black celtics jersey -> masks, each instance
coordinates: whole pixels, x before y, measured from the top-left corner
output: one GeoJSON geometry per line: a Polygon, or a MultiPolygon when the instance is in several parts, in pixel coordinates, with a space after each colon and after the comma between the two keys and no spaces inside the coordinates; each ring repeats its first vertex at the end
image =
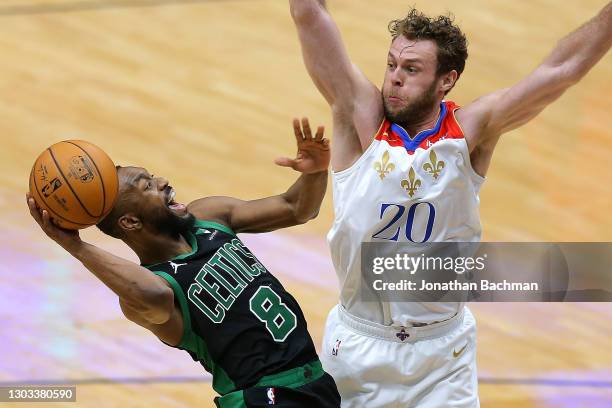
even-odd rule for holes
{"type": "Polygon", "coordinates": [[[213,388],[221,395],[256,385],[262,377],[298,367],[317,359],[315,348],[307,330],[305,318],[296,301],[266,269],[229,228],[216,223],[198,220],[186,236],[192,247],[192,252],[178,257],[170,261],[146,267],[170,283],[183,316],[184,330],[181,342],[177,347],[186,351],[208,371],[213,374],[213,388]]]}

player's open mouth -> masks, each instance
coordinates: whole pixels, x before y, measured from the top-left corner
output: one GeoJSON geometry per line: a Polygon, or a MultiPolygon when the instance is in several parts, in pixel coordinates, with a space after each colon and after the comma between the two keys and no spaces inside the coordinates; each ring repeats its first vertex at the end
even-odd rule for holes
{"type": "Polygon", "coordinates": [[[168,196],[167,206],[172,210],[178,212],[182,212],[186,211],[186,207],[184,204],[178,203],[174,201],[176,194],[173,188],[170,192],[168,196]]]}

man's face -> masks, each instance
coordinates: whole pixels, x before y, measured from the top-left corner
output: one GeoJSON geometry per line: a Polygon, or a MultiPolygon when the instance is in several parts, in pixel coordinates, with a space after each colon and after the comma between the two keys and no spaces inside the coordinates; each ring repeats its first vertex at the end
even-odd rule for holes
{"type": "Polygon", "coordinates": [[[187,209],[186,205],[174,202],[175,192],[164,177],[153,177],[146,169],[137,167],[123,167],[119,169],[120,191],[124,194],[129,194],[126,213],[131,213],[141,221],[143,228],[149,227],[156,232],[176,238],[182,233],[186,231],[193,225],[195,218],[187,209]]]}
{"type": "Polygon", "coordinates": [[[430,40],[408,40],[403,36],[399,36],[392,42],[389,52],[382,93],[386,117],[393,122],[402,125],[418,122],[434,109],[442,93],[438,88],[437,67],[437,44],[430,40]]]}

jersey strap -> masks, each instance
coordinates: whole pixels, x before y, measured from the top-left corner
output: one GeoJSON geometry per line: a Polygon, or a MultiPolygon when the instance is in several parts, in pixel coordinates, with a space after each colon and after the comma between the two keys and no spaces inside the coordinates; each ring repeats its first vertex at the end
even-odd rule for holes
{"type": "Polygon", "coordinates": [[[222,231],[230,235],[236,236],[236,233],[228,227],[224,225],[212,221],[202,220],[196,220],[194,227],[196,236],[201,233],[206,233],[202,230],[213,229],[222,231]]]}
{"type": "Polygon", "coordinates": [[[459,139],[464,138],[464,134],[455,117],[454,112],[460,107],[453,102],[449,101],[443,101],[440,105],[440,112],[439,117],[435,125],[432,129],[425,130],[419,133],[415,136],[411,137],[406,130],[399,125],[391,122],[386,118],[376,136],[376,140],[385,141],[391,146],[403,146],[409,154],[413,154],[416,149],[420,148],[427,149],[439,140],[450,139],[459,139]]]}

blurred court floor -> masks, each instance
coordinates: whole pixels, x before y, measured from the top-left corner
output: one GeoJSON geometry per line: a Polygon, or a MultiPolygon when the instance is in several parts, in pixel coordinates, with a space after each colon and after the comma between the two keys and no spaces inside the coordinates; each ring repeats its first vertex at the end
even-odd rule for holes
{"type": "MultiPolygon", "coordinates": [[[[298,174],[272,164],[275,157],[295,153],[290,119],[302,115],[331,129],[329,109],[306,75],[286,0],[187,0],[79,1],[5,0],[0,3],[0,165],[0,277],[0,334],[0,383],[77,384],[77,407],[213,406],[210,377],[183,352],[167,348],[152,335],[122,318],[115,296],[52,242],[46,239],[27,213],[24,196],[31,164],[42,149],[59,140],[82,137],[104,148],[119,165],[137,164],[169,179],[183,203],[207,195],[229,195],[250,199],[284,192],[298,174]]],[[[586,78],[530,124],[502,138],[480,198],[485,241],[611,241],[612,173],[608,164],[612,149],[612,133],[607,126],[612,100],[612,59],[609,54],[586,78]]],[[[609,304],[507,304],[472,304],[478,323],[478,361],[482,407],[612,407],[612,354],[610,347],[612,308],[609,304]]],[[[449,98],[463,105],[485,93],[511,85],[536,66],[560,38],[596,13],[606,2],[595,0],[577,2],[476,0],[427,2],[418,0],[414,5],[432,14],[452,10],[470,40],[468,67],[449,98]]],[[[255,253],[297,298],[304,310],[317,345],[320,341],[326,314],[337,300],[337,284],[324,237],[332,219],[330,189],[319,218],[305,225],[268,234],[242,236],[255,253]]],[[[409,3],[398,0],[328,0],[354,60],[375,83],[381,83],[389,41],[386,22],[405,13],[409,3]]],[[[90,229],[83,232],[84,239],[131,259],[136,259],[124,245],[90,229]]]]}

